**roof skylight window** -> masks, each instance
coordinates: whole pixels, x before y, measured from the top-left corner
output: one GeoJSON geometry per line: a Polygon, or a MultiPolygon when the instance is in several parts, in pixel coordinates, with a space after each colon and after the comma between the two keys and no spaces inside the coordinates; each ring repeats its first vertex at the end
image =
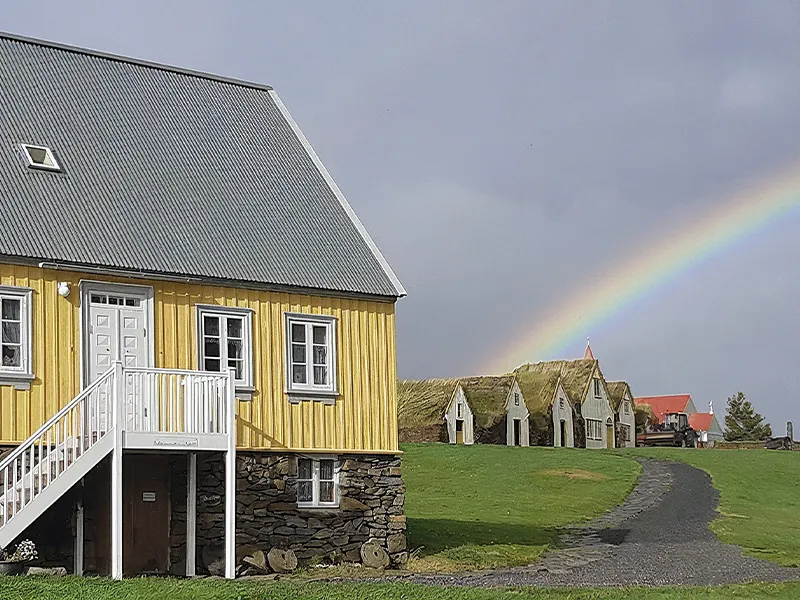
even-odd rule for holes
{"type": "Polygon", "coordinates": [[[60,171],[61,169],[53,154],[52,150],[48,147],[22,144],[22,147],[28,160],[28,167],[56,171],[60,171]]]}

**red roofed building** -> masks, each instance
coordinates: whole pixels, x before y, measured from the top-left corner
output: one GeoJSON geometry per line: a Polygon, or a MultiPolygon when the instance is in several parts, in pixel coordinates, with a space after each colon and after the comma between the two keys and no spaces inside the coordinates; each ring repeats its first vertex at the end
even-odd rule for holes
{"type": "Polygon", "coordinates": [[[710,412],[707,413],[695,413],[689,414],[688,423],[698,434],[698,441],[704,445],[713,445],[714,442],[724,440],[724,433],[714,413],[710,412]]]}
{"type": "Polygon", "coordinates": [[[688,415],[698,412],[693,402],[690,394],[681,394],[679,395],[655,396],[638,397],[633,400],[637,406],[645,404],[650,405],[654,413],[659,424],[663,424],[665,415],[673,413],[684,413],[688,415]]]}

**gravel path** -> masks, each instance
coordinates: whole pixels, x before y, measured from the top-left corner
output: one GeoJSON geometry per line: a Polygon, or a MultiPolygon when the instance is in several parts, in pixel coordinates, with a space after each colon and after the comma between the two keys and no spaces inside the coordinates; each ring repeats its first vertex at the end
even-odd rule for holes
{"type": "Polygon", "coordinates": [[[588,524],[567,529],[562,539],[567,547],[548,552],[534,565],[516,569],[457,575],[413,576],[407,579],[418,583],[480,587],[536,585],[540,586],[713,585],[755,581],[775,581],[800,580],[800,569],[781,567],[759,559],[743,556],[740,547],[720,543],[707,526],[716,517],[719,495],[706,472],[684,464],[644,459],[642,477],[636,488],[623,504],[588,524]]]}

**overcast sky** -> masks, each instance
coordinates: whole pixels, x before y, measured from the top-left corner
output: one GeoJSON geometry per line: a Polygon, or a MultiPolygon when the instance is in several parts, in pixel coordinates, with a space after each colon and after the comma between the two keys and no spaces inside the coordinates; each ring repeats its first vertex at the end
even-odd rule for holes
{"type": "MultiPolygon", "coordinates": [[[[690,2],[522,0],[365,2],[320,0],[316,2],[38,0],[0,3],[0,29],[274,85],[410,293],[398,303],[398,356],[401,378],[472,375],[526,332],[521,328],[585,293],[589,282],[614,274],[616,266],[649,245],[675,235],[696,216],[724,203],[737,191],[800,161],[800,4],[793,0],[690,2]]],[[[712,400],[722,414],[726,397],[742,389],[781,435],[789,418],[800,424],[800,213],[796,212],[707,258],[566,345],[563,357],[580,357],[588,335],[607,378],[629,380],[635,395],[691,393],[700,409],[712,400]]]]}

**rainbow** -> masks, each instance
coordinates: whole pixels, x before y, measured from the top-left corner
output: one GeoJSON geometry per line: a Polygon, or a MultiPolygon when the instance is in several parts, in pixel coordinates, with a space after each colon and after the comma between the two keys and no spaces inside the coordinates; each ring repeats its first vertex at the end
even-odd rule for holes
{"type": "Polygon", "coordinates": [[[625,308],[687,269],[769,225],[800,206],[800,171],[796,167],[787,174],[781,174],[734,196],[698,219],[694,219],[677,231],[664,236],[665,241],[643,249],[637,256],[616,265],[548,313],[538,316],[534,324],[523,329],[523,335],[484,363],[481,373],[504,373],[523,363],[556,358],[569,346],[585,336],[589,330],[615,316],[625,308]]]}

